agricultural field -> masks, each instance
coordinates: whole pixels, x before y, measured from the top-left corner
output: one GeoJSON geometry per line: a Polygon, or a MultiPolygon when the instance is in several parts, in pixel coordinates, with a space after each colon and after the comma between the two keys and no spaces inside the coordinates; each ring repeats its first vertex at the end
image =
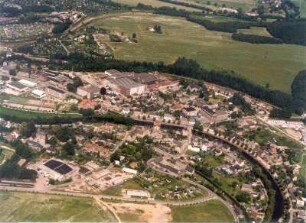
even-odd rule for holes
{"type": "Polygon", "coordinates": [[[232,222],[234,221],[233,217],[228,209],[219,201],[212,200],[207,202],[195,205],[189,206],[175,206],[171,207],[173,222],[232,222]]]}
{"type": "Polygon", "coordinates": [[[150,61],[154,62],[163,61],[167,63],[173,63],[178,57],[183,56],[197,60],[205,69],[221,69],[232,70],[244,77],[254,82],[264,86],[269,83],[271,88],[280,90],[286,92],[290,92],[290,85],[296,74],[301,70],[306,68],[305,57],[306,47],[302,46],[285,44],[251,44],[232,40],[231,34],[227,33],[213,31],[209,31],[200,25],[189,22],[182,18],[156,15],[148,13],[135,13],[132,15],[118,15],[93,22],[89,26],[95,25],[98,28],[104,28],[114,32],[123,33],[129,37],[136,33],[138,43],[114,42],[109,44],[113,51],[116,58],[126,60],[150,61]],[[155,25],[160,25],[162,30],[162,34],[154,33],[147,29],[155,25]]]}
{"type": "Polygon", "coordinates": [[[115,222],[111,214],[102,210],[95,204],[93,200],[82,198],[76,198],[51,195],[45,195],[25,193],[9,192],[0,192],[0,221],[52,221],[79,222],[83,221],[90,222],[115,222]]]}

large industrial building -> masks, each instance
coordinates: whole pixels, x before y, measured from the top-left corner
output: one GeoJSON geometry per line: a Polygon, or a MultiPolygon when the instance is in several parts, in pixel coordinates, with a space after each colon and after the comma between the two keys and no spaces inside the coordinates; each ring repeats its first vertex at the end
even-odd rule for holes
{"type": "Polygon", "coordinates": [[[116,78],[118,79],[109,78],[108,80],[107,78],[109,87],[110,87],[114,90],[124,95],[132,95],[136,94],[139,95],[145,93],[146,86],[142,84],[136,82],[129,78],[125,77],[121,78],[116,78]]]}
{"type": "Polygon", "coordinates": [[[42,165],[40,167],[41,171],[43,172],[45,176],[51,179],[58,180],[60,181],[65,180],[71,177],[71,174],[73,170],[71,167],[64,163],[60,161],[54,159],[50,159],[52,160],[49,160],[42,165]]]}

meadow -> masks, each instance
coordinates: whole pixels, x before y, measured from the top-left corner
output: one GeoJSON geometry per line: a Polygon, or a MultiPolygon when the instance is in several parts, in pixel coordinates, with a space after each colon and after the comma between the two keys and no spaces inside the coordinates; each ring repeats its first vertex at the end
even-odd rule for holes
{"type": "Polygon", "coordinates": [[[244,11],[249,11],[254,8],[256,8],[257,4],[256,0],[181,0],[179,1],[194,3],[206,6],[208,5],[207,3],[209,2],[209,5],[214,5],[217,4],[218,7],[220,7],[224,5],[228,8],[232,8],[236,9],[240,8],[244,11]]]}
{"type": "MultiPolygon", "coordinates": [[[[166,16],[156,15],[148,13],[138,13],[136,12],[132,15],[118,15],[93,22],[89,26],[103,27],[114,32],[120,33],[122,32],[131,37],[133,33],[136,33],[138,43],[108,43],[113,50],[116,58],[125,60],[150,61],[154,62],[163,61],[166,63],[173,63],[178,57],[183,56],[197,60],[206,69],[230,70],[234,71],[243,77],[263,86],[269,83],[270,88],[280,90],[286,92],[290,92],[290,86],[296,74],[301,70],[306,68],[306,47],[302,46],[285,44],[251,44],[232,40],[230,33],[210,31],[197,24],[189,22],[182,18],[166,16]],[[155,33],[148,30],[149,26],[160,25],[162,30],[162,34],[155,33]]],[[[259,30],[260,33],[265,33],[265,30],[259,30]]],[[[252,29],[251,32],[256,33],[256,29],[252,29]]]]}
{"type": "Polygon", "coordinates": [[[212,200],[207,202],[195,205],[187,206],[171,206],[173,222],[233,222],[234,220],[232,215],[228,209],[221,202],[216,200],[212,200]]]}
{"type": "Polygon", "coordinates": [[[111,214],[102,210],[95,204],[94,200],[83,198],[79,198],[51,195],[34,194],[28,193],[6,192],[0,191],[0,221],[4,222],[11,221],[31,221],[35,222],[39,221],[48,222],[55,222],[59,221],[70,222],[79,222],[83,221],[90,222],[115,222],[111,214]]]}
{"type": "Polygon", "coordinates": [[[177,5],[165,2],[162,2],[158,0],[117,0],[118,3],[126,5],[135,6],[139,3],[145,4],[146,5],[150,5],[154,7],[163,7],[165,6],[170,7],[174,7],[178,9],[183,9],[187,11],[196,11],[200,12],[201,10],[199,9],[177,5]]]}

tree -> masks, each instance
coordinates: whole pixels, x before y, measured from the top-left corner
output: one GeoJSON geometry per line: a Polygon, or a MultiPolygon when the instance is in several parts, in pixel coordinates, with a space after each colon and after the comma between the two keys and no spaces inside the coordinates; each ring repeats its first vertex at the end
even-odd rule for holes
{"type": "Polygon", "coordinates": [[[17,73],[16,69],[10,69],[9,71],[9,75],[14,76],[18,75],[17,74],[17,73]]]}
{"type": "Polygon", "coordinates": [[[155,25],[154,28],[154,32],[161,34],[162,32],[161,26],[159,25],[155,25]]]}
{"type": "Polygon", "coordinates": [[[249,194],[245,192],[242,192],[236,195],[236,197],[237,201],[239,202],[248,203],[250,200],[250,196],[249,194]]]}
{"type": "Polygon", "coordinates": [[[68,142],[64,144],[63,147],[62,147],[65,153],[66,154],[70,156],[71,156],[75,155],[76,145],[70,142],[68,142]]]}
{"type": "Polygon", "coordinates": [[[94,115],[94,110],[92,109],[80,109],[80,111],[79,111],[83,116],[90,117],[94,115]]]}
{"type": "Polygon", "coordinates": [[[199,131],[203,131],[203,125],[198,121],[196,121],[193,127],[194,130],[199,131]]]}
{"type": "Polygon", "coordinates": [[[20,128],[20,134],[25,137],[30,137],[35,135],[36,133],[36,129],[35,125],[33,121],[29,122],[25,122],[21,123],[20,128]]]}
{"type": "Polygon", "coordinates": [[[100,92],[101,95],[106,95],[107,91],[105,87],[101,87],[100,92]]]}
{"type": "Polygon", "coordinates": [[[300,115],[304,112],[306,111],[306,70],[302,70],[304,71],[300,71],[293,81],[291,85],[291,93],[293,100],[293,104],[295,112],[300,115]]]}

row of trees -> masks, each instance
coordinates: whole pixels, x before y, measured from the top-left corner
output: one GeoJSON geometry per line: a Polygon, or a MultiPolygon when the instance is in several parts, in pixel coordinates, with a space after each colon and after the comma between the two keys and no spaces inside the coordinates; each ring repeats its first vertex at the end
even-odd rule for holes
{"type": "Polygon", "coordinates": [[[237,41],[252,43],[259,44],[282,44],[283,42],[282,40],[277,38],[265,36],[262,36],[250,34],[237,33],[233,33],[231,38],[237,41]]]}
{"type": "Polygon", "coordinates": [[[295,44],[303,45],[306,46],[306,19],[299,19],[301,20],[287,21],[279,21],[272,23],[267,24],[267,30],[275,37],[283,40],[284,43],[295,44]]]}

